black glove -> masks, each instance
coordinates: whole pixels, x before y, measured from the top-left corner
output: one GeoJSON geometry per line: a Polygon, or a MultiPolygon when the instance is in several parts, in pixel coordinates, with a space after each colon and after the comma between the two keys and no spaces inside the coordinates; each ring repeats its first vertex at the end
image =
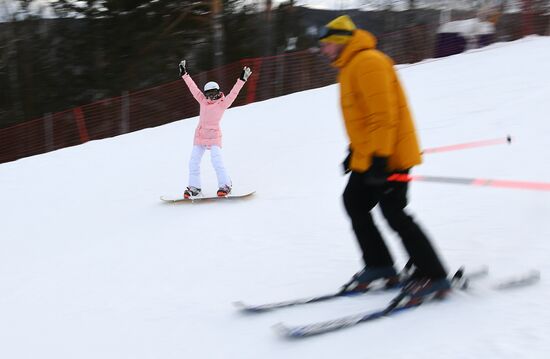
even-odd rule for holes
{"type": "Polygon", "coordinates": [[[251,74],[252,72],[250,68],[246,66],[244,66],[242,71],[240,77],[239,77],[241,80],[246,82],[248,78],[251,74]]]}
{"type": "Polygon", "coordinates": [[[351,171],[350,166],[350,164],[352,153],[351,149],[348,149],[348,154],[347,156],[342,163],[343,171],[345,175],[351,171]]]}
{"type": "Polygon", "coordinates": [[[377,186],[384,185],[387,181],[388,174],[387,171],[387,157],[383,157],[373,156],[372,159],[371,167],[365,172],[363,176],[365,184],[371,186],[377,186]]]}
{"type": "Polygon", "coordinates": [[[186,60],[182,60],[179,65],[179,69],[180,77],[181,77],[186,74],[187,74],[186,67],[186,60]]]}

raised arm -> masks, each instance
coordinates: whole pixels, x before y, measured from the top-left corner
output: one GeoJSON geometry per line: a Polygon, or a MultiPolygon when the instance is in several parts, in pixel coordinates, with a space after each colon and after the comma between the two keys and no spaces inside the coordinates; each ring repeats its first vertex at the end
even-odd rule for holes
{"type": "Polygon", "coordinates": [[[225,102],[224,100],[225,106],[226,108],[230,107],[237,97],[240,91],[251,74],[252,72],[250,68],[246,66],[243,69],[241,74],[239,78],[227,96],[225,96],[225,102]]]}
{"type": "Polygon", "coordinates": [[[181,77],[185,82],[191,93],[196,100],[200,103],[206,100],[206,99],[204,95],[200,90],[187,72],[186,69],[186,60],[184,60],[180,62],[179,67],[180,75],[181,77]]]}

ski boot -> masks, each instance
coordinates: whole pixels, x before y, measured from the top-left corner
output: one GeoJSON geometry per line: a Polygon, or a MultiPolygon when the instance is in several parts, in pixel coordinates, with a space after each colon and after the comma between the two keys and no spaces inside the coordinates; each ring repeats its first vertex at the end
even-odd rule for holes
{"type": "Polygon", "coordinates": [[[191,186],[188,186],[184,192],[184,198],[189,199],[195,198],[201,194],[201,190],[202,189],[191,186]]]}
{"type": "Polygon", "coordinates": [[[385,266],[383,267],[366,267],[361,271],[354,275],[354,280],[346,287],[345,291],[354,292],[365,292],[375,287],[378,282],[381,282],[385,288],[392,288],[398,286],[400,282],[399,274],[395,270],[393,266],[385,266]]]}
{"type": "Polygon", "coordinates": [[[446,278],[434,279],[428,278],[419,278],[408,282],[407,284],[402,290],[401,296],[407,299],[406,306],[419,305],[425,301],[428,301],[432,299],[444,299],[451,290],[451,282],[446,278]]]}
{"type": "Polygon", "coordinates": [[[223,185],[218,189],[217,194],[218,197],[224,197],[230,194],[232,189],[231,185],[223,185]]]}

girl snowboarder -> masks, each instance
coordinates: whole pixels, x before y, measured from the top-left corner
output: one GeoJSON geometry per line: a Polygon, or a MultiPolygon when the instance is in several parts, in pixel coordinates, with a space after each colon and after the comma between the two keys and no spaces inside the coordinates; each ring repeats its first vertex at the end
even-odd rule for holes
{"type": "Polygon", "coordinates": [[[189,164],[189,183],[184,193],[184,198],[193,198],[201,195],[200,165],[203,154],[207,150],[211,150],[211,161],[217,175],[218,187],[217,196],[222,197],[226,196],[231,192],[232,186],[231,180],[224,166],[221,151],[221,142],[222,136],[220,126],[220,122],[224,112],[234,102],[245,83],[252,72],[250,68],[245,66],[235,84],[228,95],[226,96],[221,92],[218,83],[211,81],[204,86],[204,93],[199,89],[186,70],[186,60],[182,60],[179,65],[180,75],[187,85],[190,91],[200,106],[200,116],[198,125],[195,131],[193,147],[189,164]]]}

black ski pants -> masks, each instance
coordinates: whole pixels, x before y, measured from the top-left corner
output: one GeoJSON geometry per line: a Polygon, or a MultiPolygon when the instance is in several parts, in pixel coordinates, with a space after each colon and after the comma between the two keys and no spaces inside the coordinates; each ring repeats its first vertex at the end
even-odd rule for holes
{"type": "Polygon", "coordinates": [[[408,182],[388,182],[383,185],[365,185],[363,174],[352,172],[343,195],[344,205],[351,220],[352,226],[362,251],[363,259],[367,267],[393,266],[393,259],[383,239],[372,218],[371,211],[378,203],[383,215],[392,229],[396,231],[402,240],[404,246],[417,270],[416,275],[436,279],[446,277],[446,272],[439,258],[429,240],[420,227],[416,224],[411,215],[406,213],[408,182]]]}

